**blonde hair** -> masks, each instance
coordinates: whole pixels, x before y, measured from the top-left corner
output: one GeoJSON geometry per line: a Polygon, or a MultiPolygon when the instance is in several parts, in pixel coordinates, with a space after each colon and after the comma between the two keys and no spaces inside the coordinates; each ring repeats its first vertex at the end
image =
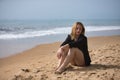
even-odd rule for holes
{"type": "Polygon", "coordinates": [[[72,27],[71,36],[71,38],[73,41],[76,37],[76,33],[75,35],[76,31],[75,33],[77,25],[80,25],[82,28],[82,32],[80,33],[84,35],[85,34],[85,30],[84,25],[80,22],[76,22],[72,27]]]}

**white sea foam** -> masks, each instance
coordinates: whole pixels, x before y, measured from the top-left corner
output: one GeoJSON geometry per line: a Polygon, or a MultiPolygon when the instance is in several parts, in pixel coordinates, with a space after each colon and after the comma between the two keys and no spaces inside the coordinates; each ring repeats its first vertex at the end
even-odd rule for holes
{"type": "Polygon", "coordinates": [[[120,29],[120,26],[87,26],[86,29],[86,31],[90,31],[88,32],[93,31],[98,31],[111,30],[115,30],[120,29]]]}
{"type": "MultiPolygon", "coordinates": [[[[13,39],[28,38],[37,37],[49,35],[64,34],[69,34],[71,31],[71,27],[63,27],[59,28],[55,28],[47,30],[35,30],[37,31],[31,30],[33,31],[28,31],[20,33],[10,33],[0,34],[0,39],[13,39]]],[[[120,26],[86,26],[86,32],[98,31],[111,30],[116,30],[120,29],[120,26]]]]}
{"type": "Polygon", "coordinates": [[[0,39],[12,39],[25,38],[29,38],[36,37],[49,35],[62,34],[66,34],[70,32],[71,30],[70,29],[72,28],[69,27],[65,28],[57,28],[46,30],[32,31],[30,31],[22,33],[14,34],[15,33],[5,34],[0,35],[0,39]]]}

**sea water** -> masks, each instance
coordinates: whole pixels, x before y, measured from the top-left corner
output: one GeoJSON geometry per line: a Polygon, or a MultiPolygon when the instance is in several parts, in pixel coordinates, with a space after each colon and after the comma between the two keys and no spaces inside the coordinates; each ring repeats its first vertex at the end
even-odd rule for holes
{"type": "MultiPolygon", "coordinates": [[[[120,29],[120,20],[112,20],[114,21],[110,20],[74,20],[70,19],[72,20],[20,20],[4,21],[0,21],[0,39],[8,40],[10,39],[14,39],[31,38],[45,36],[50,35],[50,36],[54,35],[63,34],[69,34],[71,32],[71,28],[74,23],[74,22],[79,21],[80,21],[85,25],[86,33],[87,34],[87,32],[99,31],[112,30],[116,30],[120,29]]],[[[88,36],[92,36],[93,35],[89,35],[88,33],[88,36]]],[[[96,35],[97,37],[97,34],[96,35]]]]}
{"type": "Polygon", "coordinates": [[[39,44],[49,43],[54,42],[60,41],[64,41],[65,37],[69,34],[70,34],[72,25],[76,22],[78,21],[83,23],[85,27],[86,35],[87,37],[96,36],[105,36],[116,35],[120,35],[120,20],[88,20],[72,19],[68,19],[60,20],[56,19],[54,20],[4,20],[0,21],[0,58],[15,54],[16,53],[18,53],[27,49],[29,49],[39,44]]]}

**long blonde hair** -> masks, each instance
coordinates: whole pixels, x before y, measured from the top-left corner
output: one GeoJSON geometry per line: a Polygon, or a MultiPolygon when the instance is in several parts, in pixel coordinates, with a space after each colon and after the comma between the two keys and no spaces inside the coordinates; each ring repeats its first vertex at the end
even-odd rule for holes
{"type": "Polygon", "coordinates": [[[71,37],[73,41],[76,37],[76,33],[75,35],[76,31],[75,33],[77,25],[80,25],[82,27],[82,31],[81,34],[85,35],[85,30],[84,26],[81,22],[77,22],[72,26],[71,37]]]}

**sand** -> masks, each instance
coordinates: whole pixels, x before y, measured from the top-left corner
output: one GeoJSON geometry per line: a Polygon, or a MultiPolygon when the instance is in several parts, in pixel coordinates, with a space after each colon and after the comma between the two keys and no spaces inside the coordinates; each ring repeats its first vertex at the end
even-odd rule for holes
{"type": "Polygon", "coordinates": [[[116,36],[108,36],[96,37],[92,37],[88,38],[88,41],[89,51],[92,61],[91,66],[87,67],[80,67],[68,65],[67,70],[61,74],[54,74],[56,66],[58,61],[57,62],[56,52],[59,47],[59,46],[61,43],[62,42],[58,42],[47,44],[45,44],[39,45],[31,49],[20,53],[6,58],[0,59],[0,80],[119,80],[120,78],[120,35],[116,36]]]}

